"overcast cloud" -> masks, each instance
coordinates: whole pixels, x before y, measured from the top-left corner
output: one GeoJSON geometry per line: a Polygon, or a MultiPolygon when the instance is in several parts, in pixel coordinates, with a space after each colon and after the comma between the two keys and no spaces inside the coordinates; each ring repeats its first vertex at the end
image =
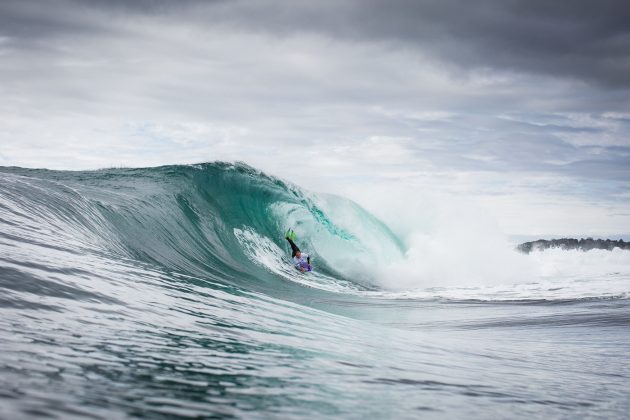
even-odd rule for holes
{"type": "Polygon", "coordinates": [[[361,191],[362,185],[403,183],[421,191],[436,191],[472,197],[492,210],[509,233],[601,235],[630,232],[630,9],[624,1],[411,1],[341,0],[303,1],[2,1],[0,7],[0,165],[77,169],[123,165],[136,166],[238,159],[311,188],[361,191]]]}

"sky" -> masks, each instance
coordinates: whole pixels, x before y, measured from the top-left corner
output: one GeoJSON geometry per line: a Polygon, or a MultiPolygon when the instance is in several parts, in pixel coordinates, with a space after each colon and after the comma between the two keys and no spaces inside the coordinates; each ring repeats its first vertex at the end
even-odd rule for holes
{"type": "Polygon", "coordinates": [[[492,0],[470,1],[377,0],[138,1],[2,0],[0,4],[0,165],[62,169],[94,169],[115,166],[146,166],[237,160],[315,190],[347,193],[358,200],[373,187],[383,189],[405,187],[409,196],[444,195],[458,197],[488,211],[507,234],[611,236],[630,233],[630,9],[626,1],[604,0],[492,0]]]}

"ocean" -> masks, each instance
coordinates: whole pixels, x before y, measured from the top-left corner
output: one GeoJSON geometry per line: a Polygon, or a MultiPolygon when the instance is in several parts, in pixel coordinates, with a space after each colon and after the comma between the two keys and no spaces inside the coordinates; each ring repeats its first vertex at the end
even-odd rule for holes
{"type": "MultiPolygon", "coordinates": [[[[630,251],[583,251],[553,249],[524,255],[509,245],[489,244],[473,235],[441,239],[428,233],[419,215],[416,227],[407,222],[403,231],[391,221],[342,196],[311,192],[243,164],[213,163],[152,168],[61,171],[0,167],[0,418],[440,418],[627,418],[630,406],[630,251]],[[292,267],[283,233],[294,227],[298,245],[313,256],[314,271],[303,275],[292,267]]],[[[432,226],[431,231],[451,232],[453,226],[432,226]]]]}

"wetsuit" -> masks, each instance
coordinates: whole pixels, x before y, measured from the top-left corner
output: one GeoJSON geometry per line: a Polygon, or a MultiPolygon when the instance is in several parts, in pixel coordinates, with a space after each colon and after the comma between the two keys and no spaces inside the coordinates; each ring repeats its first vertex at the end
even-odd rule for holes
{"type": "Polygon", "coordinates": [[[308,271],[312,270],[311,269],[310,262],[310,257],[308,254],[302,253],[300,258],[296,257],[297,252],[301,252],[300,250],[290,237],[286,237],[286,238],[290,245],[292,250],[292,256],[295,267],[299,269],[303,268],[308,271]]]}

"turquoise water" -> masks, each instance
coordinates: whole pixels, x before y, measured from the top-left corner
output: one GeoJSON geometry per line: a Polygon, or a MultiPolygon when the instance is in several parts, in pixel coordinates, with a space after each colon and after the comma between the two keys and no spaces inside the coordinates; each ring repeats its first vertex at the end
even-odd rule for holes
{"type": "Polygon", "coordinates": [[[353,202],[340,197],[311,193],[242,164],[215,164],[76,172],[0,168],[0,416],[4,418],[249,417],[440,418],[627,417],[630,379],[630,276],[626,268],[627,254],[538,254],[533,263],[549,265],[568,256],[590,260],[582,275],[561,270],[517,284],[495,282],[491,286],[423,287],[391,290],[386,268],[407,258],[408,243],[383,222],[353,202]],[[299,246],[313,254],[316,271],[303,276],[291,267],[282,234],[289,226],[297,229],[299,246]],[[594,256],[602,261],[600,269],[592,269],[594,256]]]}

